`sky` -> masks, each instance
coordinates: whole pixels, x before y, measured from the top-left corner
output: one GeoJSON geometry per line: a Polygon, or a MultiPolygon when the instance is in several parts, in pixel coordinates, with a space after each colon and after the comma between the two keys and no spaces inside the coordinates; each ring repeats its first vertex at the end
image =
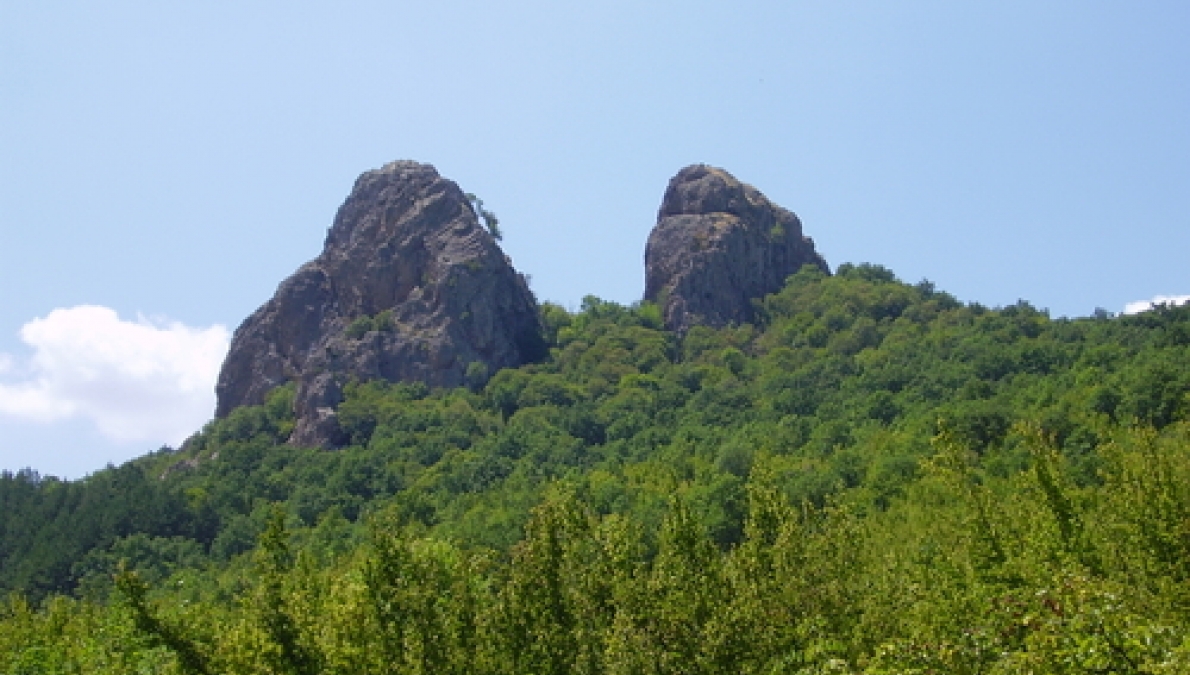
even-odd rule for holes
{"type": "Polygon", "coordinates": [[[499,215],[507,252],[540,299],[576,309],[586,294],[630,304],[643,293],[643,250],[669,177],[690,163],[722,167],[796,213],[828,263],[881,263],[909,282],[927,279],[964,301],[1000,307],[1024,299],[1058,317],[1138,310],[1154,298],[1184,299],[1190,292],[1190,39],[1190,4],[1178,1],[771,1],[432,2],[168,2],[0,2],[0,468],[75,478],[183,440],[211,418],[217,371],[233,330],[296,268],[319,253],[327,229],[358,174],[399,158],[428,162],[499,215]]]}

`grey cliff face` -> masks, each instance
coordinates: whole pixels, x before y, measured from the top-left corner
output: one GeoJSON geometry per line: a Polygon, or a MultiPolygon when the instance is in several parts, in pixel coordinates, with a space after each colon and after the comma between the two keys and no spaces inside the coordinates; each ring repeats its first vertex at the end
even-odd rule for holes
{"type": "Polygon", "coordinates": [[[646,282],[645,299],[661,305],[666,328],[683,334],[696,324],[716,327],[753,321],[754,317],[752,301],[781,289],[786,278],[807,264],[814,265],[829,274],[829,268],[808,237],[803,236],[801,223],[795,214],[770,202],[763,194],[718,168],[695,164],[680,171],[669,183],[646,249],[646,282]]]}
{"type": "Polygon", "coordinates": [[[544,352],[536,303],[523,277],[513,269],[456,184],[441,177],[432,166],[402,160],[361,175],[336,217],[321,254],[281,283],[275,295],[237,329],[217,383],[217,418],[226,416],[237,407],[262,403],[267,392],[286,382],[296,382],[295,410],[298,421],[290,441],[294,445],[332,447],[346,442],[333,411],[342,399],[343,385],[352,380],[418,381],[443,388],[464,384],[468,367],[477,362],[489,372],[538,359],[544,352]]]}

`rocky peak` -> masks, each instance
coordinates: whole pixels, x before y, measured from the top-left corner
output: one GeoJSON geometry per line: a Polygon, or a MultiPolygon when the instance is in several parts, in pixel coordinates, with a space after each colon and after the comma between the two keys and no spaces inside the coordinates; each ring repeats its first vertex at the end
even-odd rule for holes
{"type": "Polygon", "coordinates": [[[645,299],[660,304],[667,328],[681,333],[698,324],[716,327],[753,321],[753,301],[781,289],[786,278],[808,263],[830,273],[827,264],[816,251],[812,239],[803,236],[801,223],[795,214],[769,201],[762,193],[723,170],[701,164],[684,168],[670,181],[659,210],[658,220],[650,235],[645,253],[646,271],[645,299]]]}
{"type": "Polygon", "coordinates": [[[455,183],[441,177],[432,166],[401,160],[362,174],[337,214],[321,254],[281,283],[275,295],[237,329],[217,383],[217,417],[224,417],[237,407],[262,403],[268,391],[289,381],[296,382],[295,410],[298,420],[290,442],[298,445],[333,447],[345,441],[334,414],[345,384],[352,380],[422,381],[432,386],[457,386],[474,377],[539,358],[544,352],[535,300],[522,276],[515,271],[488,231],[480,225],[468,199],[455,183]]]}

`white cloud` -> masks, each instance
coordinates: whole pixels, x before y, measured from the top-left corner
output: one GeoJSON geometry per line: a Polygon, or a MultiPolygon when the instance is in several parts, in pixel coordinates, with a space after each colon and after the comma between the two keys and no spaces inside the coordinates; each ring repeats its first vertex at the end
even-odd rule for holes
{"type": "Polygon", "coordinates": [[[1190,302],[1190,295],[1171,296],[1159,295],[1149,300],[1144,300],[1126,303],[1123,314],[1134,314],[1150,310],[1155,306],[1160,304],[1181,305],[1190,302]]]}
{"type": "Polygon", "coordinates": [[[23,341],[35,351],[28,361],[19,361],[0,353],[0,415],[45,423],[81,417],[94,423],[102,435],[116,442],[180,443],[210,418],[215,404],[214,385],[230,340],[226,327],[192,328],[179,323],[140,317],[135,321],[123,321],[109,308],[92,305],[57,309],[24,325],[20,332],[23,341]]]}

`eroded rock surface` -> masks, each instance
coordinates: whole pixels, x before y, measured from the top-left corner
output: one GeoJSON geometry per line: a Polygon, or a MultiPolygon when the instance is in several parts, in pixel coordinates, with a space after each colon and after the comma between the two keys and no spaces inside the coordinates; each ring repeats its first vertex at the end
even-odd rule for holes
{"type": "Polygon", "coordinates": [[[816,252],[813,241],[803,235],[801,223],[795,214],[769,201],[762,193],[723,170],[705,165],[692,165],[680,171],[669,183],[646,249],[646,299],[660,304],[667,329],[683,333],[696,324],[717,327],[754,321],[753,301],[781,289],[786,278],[808,263],[830,273],[825,260],[816,252]]]}
{"type": "Polygon", "coordinates": [[[261,404],[269,390],[290,381],[296,382],[295,412],[298,420],[290,442],[296,445],[334,447],[346,441],[334,414],[345,384],[352,380],[422,381],[434,387],[464,385],[470,368],[472,377],[538,359],[544,352],[536,302],[523,277],[515,271],[456,184],[440,176],[432,166],[401,160],[361,175],[336,217],[321,254],[281,283],[275,295],[237,329],[218,381],[216,416],[223,417],[239,406],[261,404]]]}

